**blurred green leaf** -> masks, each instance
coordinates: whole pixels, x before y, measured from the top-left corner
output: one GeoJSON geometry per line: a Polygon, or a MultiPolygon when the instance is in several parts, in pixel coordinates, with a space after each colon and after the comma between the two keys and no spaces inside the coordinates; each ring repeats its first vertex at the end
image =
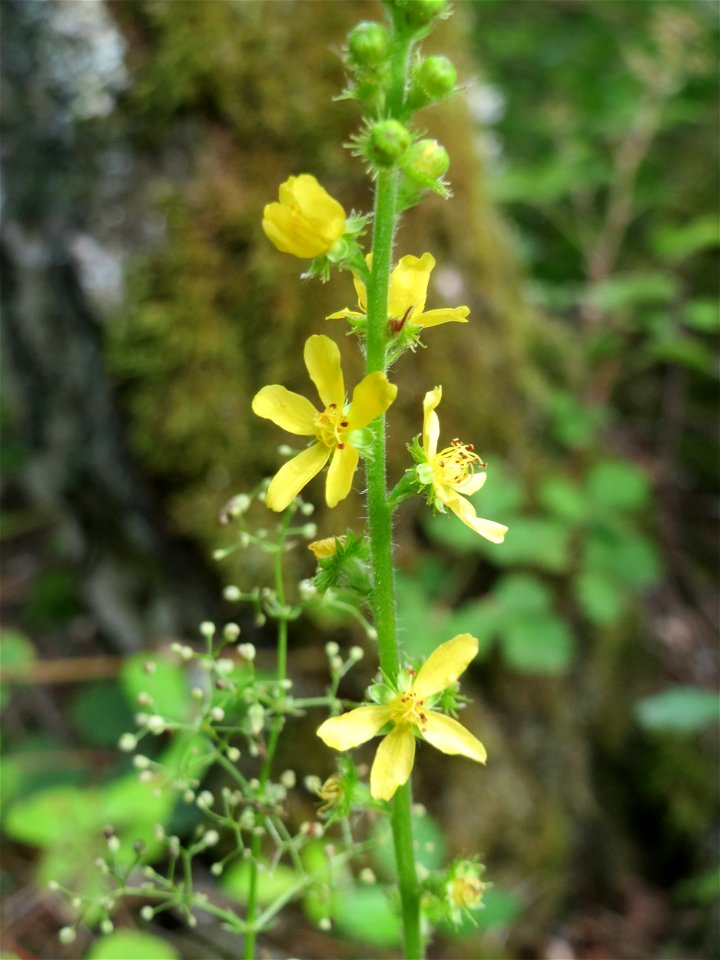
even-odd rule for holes
{"type": "Polygon", "coordinates": [[[502,649],[507,662],[516,669],[525,673],[540,674],[555,674],[564,672],[570,665],[573,655],[573,645],[572,636],[566,624],[558,618],[549,616],[541,618],[511,621],[502,627],[502,649]]]}
{"type": "Polygon", "coordinates": [[[597,436],[599,430],[607,419],[607,411],[599,407],[592,407],[581,404],[571,395],[563,391],[554,391],[549,398],[549,409],[551,416],[555,435],[559,442],[571,449],[580,449],[590,446],[597,436]]]}
{"type": "Polygon", "coordinates": [[[601,310],[610,312],[619,311],[626,307],[630,307],[668,302],[676,296],[678,285],[677,279],[666,273],[647,272],[632,274],[617,274],[610,278],[592,286],[587,297],[587,303],[601,310]]]}
{"type": "Polygon", "coordinates": [[[108,935],[100,937],[94,941],[87,955],[87,960],[179,960],[179,953],[166,941],[144,932],[124,930],[119,930],[108,935]]]}
{"type": "Polygon", "coordinates": [[[65,625],[83,612],[83,607],[78,596],[76,579],[69,570],[48,570],[41,575],[33,585],[31,592],[23,607],[22,615],[24,620],[29,626],[39,629],[54,628],[65,625]]]}
{"type": "Polygon", "coordinates": [[[361,943],[380,948],[391,948],[401,943],[402,929],[399,914],[391,905],[386,890],[378,884],[371,886],[357,886],[347,891],[343,890],[336,892],[334,899],[334,921],[339,931],[345,936],[361,943]]]}
{"type": "Polygon", "coordinates": [[[716,300],[706,299],[696,299],[687,304],[685,311],[685,323],[691,328],[700,332],[713,333],[720,331],[720,305],[716,300]]]}
{"type": "Polygon", "coordinates": [[[61,840],[78,835],[96,827],[98,823],[99,792],[68,786],[63,786],[35,794],[14,805],[8,812],[5,824],[6,833],[14,839],[26,844],[39,847],[48,847],[61,840]]]}
{"type": "Polygon", "coordinates": [[[676,226],[663,225],[657,229],[653,238],[653,246],[657,253],[671,260],[679,261],[697,252],[720,245],[720,227],[717,217],[711,213],[704,216],[700,216],[676,226]]]}
{"type": "Polygon", "coordinates": [[[686,733],[694,733],[712,724],[717,724],[720,719],[720,696],[717,692],[688,686],[677,686],[638,701],[635,706],[635,712],[639,722],[647,729],[661,731],[665,730],[686,733]]]}
{"type": "Polygon", "coordinates": [[[527,564],[537,568],[554,572],[563,572],[568,568],[570,531],[565,524],[552,518],[534,517],[516,517],[511,523],[504,542],[493,550],[493,558],[498,565],[504,566],[527,564]]]}
{"type": "Polygon", "coordinates": [[[648,586],[658,579],[660,572],[660,562],[656,549],[647,539],[640,535],[617,525],[607,524],[603,525],[597,524],[588,534],[583,545],[582,565],[585,572],[604,574],[622,589],[634,588],[648,586]]]}
{"type": "Polygon", "coordinates": [[[715,353],[711,347],[690,336],[677,335],[666,339],[656,340],[648,346],[648,353],[657,361],[679,365],[706,375],[715,374],[715,353]]]}
{"type": "Polygon", "coordinates": [[[517,897],[507,891],[492,885],[484,894],[482,907],[472,911],[472,919],[468,917],[464,918],[459,928],[446,928],[451,935],[462,937],[477,933],[478,929],[482,931],[510,926],[521,912],[521,905],[517,897]]]}
{"type": "Polygon", "coordinates": [[[685,902],[693,902],[708,906],[716,902],[720,897],[720,864],[718,866],[697,876],[691,877],[677,885],[674,892],[679,899],[685,902]]]}
{"type": "Polygon", "coordinates": [[[157,656],[140,653],[130,657],[124,662],[121,674],[122,687],[132,706],[137,707],[139,693],[149,694],[153,702],[151,710],[168,719],[182,721],[187,719],[190,706],[187,678],[183,669],[177,662],[169,661],[157,656]]]}
{"type": "MultiPolygon", "coordinates": [[[[27,675],[36,657],[34,648],[30,640],[20,631],[9,628],[0,631],[0,670],[10,678],[10,682],[14,679],[20,679],[27,675]]],[[[9,685],[8,681],[4,680],[0,683],[0,708],[4,705],[7,699],[9,685]]]]}
{"type": "MultiPolygon", "coordinates": [[[[421,816],[413,816],[413,832],[415,843],[417,863],[428,872],[440,868],[445,861],[446,851],[446,843],[444,833],[435,819],[427,813],[421,816]]],[[[397,872],[391,827],[388,819],[377,820],[372,832],[374,844],[373,858],[383,876],[395,881],[397,872]]]]}
{"type": "Polygon", "coordinates": [[[513,617],[524,617],[546,612],[551,607],[551,593],[545,584],[535,577],[524,574],[511,574],[502,578],[494,593],[496,601],[503,613],[513,617]]]}
{"type": "Polygon", "coordinates": [[[626,592],[620,589],[616,581],[603,573],[591,571],[580,571],[575,579],[574,586],[577,599],[581,609],[587,618],[592,622],[598,625],[608,625],[616,621],[625,610],[626,592]]]}
{"type": "Polygon", "coordinates": [[[605,460],[592,467],[587,480],[587,489],[589,497],[597,506],[611,510],[637,510],[645,506],[649,498],[649,487],[647,479],[643,471],[631,462],[619,460],[605,460]]]}
{"type": "Polygon", "coordinates": [[[74,697],[69,708],[69,714],[75,727],[88,744],[103,746],[115,745],[121,734],[133,728],[134,724],[133,715],[124,696],[116,680],[104,680],[84,685],[74,697]]]}
{"type": "Polygon", "coordinates": [[[572,524],[579,524],[586,519],[588,512],[588,505],[586,493],[579,485],[560,474],[551,474],[541,479],[538,486],[538,496],[541,503],[549,512],[554,514],[560,519],[572,524]]]}
{"type": "MultiPolygon", "coordinates": [[[[260,905],[266,906],[298,885],[303,876],[299,872],[283,864],[277,864],[274,868],[258,872],[257,895],[257,900],[260,905]]],[[[250,878],[250,868],[248,862],[239,862],[227,868],[219,884],[225,893],[242,903],[247,903],[250,878]]]]}

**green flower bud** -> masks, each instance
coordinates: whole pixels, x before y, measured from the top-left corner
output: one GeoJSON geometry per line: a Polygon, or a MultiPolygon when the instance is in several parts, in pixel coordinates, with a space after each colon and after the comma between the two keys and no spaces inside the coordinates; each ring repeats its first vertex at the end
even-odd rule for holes
{"type": "Polygon", "coordinates": [[[423,182],[440,179],[447,172],[450,162],[447,150],[434,139],[424,139],[414,143],[405,156],[403,163],[403,167],[406,173],[414,179],[423,182]]]}
{"type": "Polygon", "coordinates": [[[378,65],[388,58],[390,44],[390,36],[386,26],[373,21],[361,21],[350,33],[347,40],[350,59],[354,65],[365,67],[372,67],[378,65]]]}
{"type": "Polygon", "coordinates": [[[377,123],[372,127],[368,141],[368,158],[379,167],[392,167],[402,159],[411,143],[411,135],[404,125],[395,120],[388,120],[377,123]]]}
{"type": "Polygon", "coordinates": [[[392,6],[401,11],[408,25],[415,27],[423,27],[428,25],[445,10],[448,0],[393,0],[392,6]]]}
{"type": "Polygon", "coordinates": [[[444,99],[450,95],[454,89],[457,81],[457,72],[452,62],[445,56],[436,55],[419,60],[415,65],[412,72],[412,80],[411,97],[421,94],[423,99],[428,103],[444,99]]]}

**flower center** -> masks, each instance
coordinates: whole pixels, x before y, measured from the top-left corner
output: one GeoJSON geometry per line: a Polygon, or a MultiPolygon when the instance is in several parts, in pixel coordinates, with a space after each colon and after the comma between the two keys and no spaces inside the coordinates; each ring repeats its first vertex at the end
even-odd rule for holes
{"type": "Polygon", "coordinates": [[[471,876],[469,877],[458,877],[453,880],[450,894],[453,902],[460,908],[471,908],[479,905],[482,899],[485,888],[485,884],[481,883],[477,878],[471,876]]]}
{"type": "Polygon", "coordinates": [[[345,435],[348,424],[344,411],[332,402],[322,413],[316,414],[314,422],[317,438],[327,446],[332,448],[345,449],[345,435]]]}
{"type": "Polygon", "coordinates": [[[391,718],[394,724],[410,723],[420,728],[423,733],[426,728],[428,710],[425,700],[419,698],[417,694],[410,690],[398,695],[390,704],[391,718]]]}
{"type": "Polygon", "coordinates": [[[451,445],[438,452],[433,458],[431,463],[435,477],[442,485],[451,486],[459,485],[475,472],[475,468],[484,469],[486,465],[475,452],[472,444],[465,444],[456,438],[452,440],[451,445]]]}

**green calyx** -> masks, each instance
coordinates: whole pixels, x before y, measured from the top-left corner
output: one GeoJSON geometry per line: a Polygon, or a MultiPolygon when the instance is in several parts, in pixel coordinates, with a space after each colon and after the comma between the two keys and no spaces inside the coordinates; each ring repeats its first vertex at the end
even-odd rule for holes
{"type": "Polygon", "coordinates": [[[367,141],[367,157],[376,167],[387,168],[396,166],[403,158],[407,152],[412,140],[411,135],[407,128],[399,121],[390,119],[378,122],[371,127],[367,141]]]}
{"type": "Polygon", "coordinates": [[[388,59],[390,47],[390,33],[384,25],[373,21],[362,21],[349,33],[347,42],[350,64],[361,67],[376,67],[388,59]]]}

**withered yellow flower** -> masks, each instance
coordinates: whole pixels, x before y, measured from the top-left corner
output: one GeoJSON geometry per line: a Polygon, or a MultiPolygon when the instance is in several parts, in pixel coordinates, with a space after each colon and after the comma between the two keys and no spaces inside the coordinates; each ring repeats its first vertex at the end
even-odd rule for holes
{"type": "Polygon", "coordinates": [[[369,373],[354,389],[351,402],[347,405],[339,350],[334,341],[323,335],[313,335],[305,342],[304,361],[309,374],[317,389],[323,408],[318,411],[309,400],[279,385],[270,385],[262,388],[253,398],[252,409],[259,416],[267,419],[293,434],[315,438],[316,442],[284,464],[271,481],[266,496],[267,506],[276,511],[283,511],[311,479],[330,461],[326,484],[326,502],[331,508],[348,496],[359,458],[358,450],[353,442],[353,431],[363,428],[389,408],[397,393],[397,387],[389,382],[383,372],[369,373]]]}
{"type": "Polygon", "coordinates": [[[346,223],[346,216],[342,205],[327,193],[314,176],[307,174],[289,177],[279,188],[279,202],[268,203],[264,209],[262,225],[266,235],[279,250],[307,260],[327,253],[343,235],[346,223]]]}
{"type": "MultiPolygon", "coordinates": [[[[465,306],[425,310],[430,275],[435,265],[435,259],[431,254],[426,252],[420,258],[410,255],[402,257],[390,275],[388,302],[388,314],[391,330],[396,333],[406,325],[420,327],[430,327],[449,322],[468,322],[469,308],[465,306]]],[[[347,308],[329,315],[326,319],[364,319],[367,312],[367,293],[365,285],[357,274],[353,274],[355,288],[358,300],[358,310],[354,311],[347,308]]],[[[371,255],[367,256],[366,261],[371,265],[371,255]]]]}
{"type": "Polygon", "coordinates": [[[438,386],[426,393],[423,404],[424,416],[422,442],[422,447],[426,462],[418,467],[418,477],[431,485],[434,503],[442,510],[448,508],[457,515],[462,522],[489,541],[502,544],[508,528],[502,524],[477,517],[474,506],[466,497],[478,492],[486,481],[485,465],[474,451],[473,446],[454,439],[449,446],[437,451],[440,430],[439,419],[435,411],[442,398],[442,387],[438,386]]]}
{"type": "Polygon", "coordinates": [[[484,764],[488,755],[482,743],[453,718],[432,709],[433,699],[457,680],[478,653],[478,640],[469,634],[460,634],[436,648],[413,679],[387,704],[362,706],[340,716],[329,718],[317,729],[317,735],[331,748],[342,751],[358,746],[377,735],[387,726],[392,726],[379,745],[371,771],[370,787],[374,799],[390,800],[399,786],[408,781],[414,761],[416,736],[420,737],[444,753],[451,755],[459,754],[484,764]]]}

